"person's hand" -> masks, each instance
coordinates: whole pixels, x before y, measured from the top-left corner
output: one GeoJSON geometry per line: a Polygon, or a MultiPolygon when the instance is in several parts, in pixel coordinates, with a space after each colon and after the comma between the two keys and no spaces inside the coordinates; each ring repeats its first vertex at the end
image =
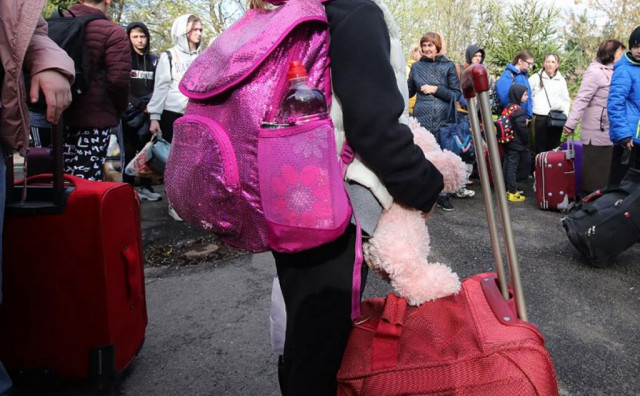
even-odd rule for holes
{"type": "Polygon", "coordinates": [[[531,123],[531,119],[527,118],[526,120],[526,124],[527,126],[531,123]]]}
{"type": "Polygon", "coordinates": [[[568,135],[572,134],[574,130],[570,128],[569,128],[566,126],[564,126],[563,129],[564,134],[568,136],[568,135]]]}
{"type": "Polygon", "coordinates": [[[162,132],[160,128],[159,121],[157,120],[151,120],[149,130],[152,135],[161,134],[162,134],[162,132]]]}
{"type": "Polygon", "coordinates": [[[62,113],[70,104],[72,99],[69,80],[61,73],[53,69],[49,69],[39,72],[31,77],[31,86],[29,94],[31,102],[34,103],[38,101],[39,93],[41,90],[44,95],[47,107],[46,114],[47,121],[53,124],[57,124],[62,113]]]}
{"type": "Polygon", "coordinates": [[[634,145],[633,143],[633,139],[630,137],[623,139],[620,141],[620,145],[628,150],[632,150],[634,145]]]}
{"type": "Polygon", "coordinates": [[[437,90],[437,86],[425,84],[426,85],[421,86],[421,92],[426,95],[430,94],[434,94],[437,90]]]}

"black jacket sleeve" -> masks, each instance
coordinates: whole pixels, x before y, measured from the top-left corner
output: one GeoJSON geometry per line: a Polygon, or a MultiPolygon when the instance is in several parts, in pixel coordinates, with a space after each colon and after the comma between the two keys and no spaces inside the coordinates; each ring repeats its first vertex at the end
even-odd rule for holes
{"type": "Polygon", "coordinates": [[[376,173],[396,200],[411,207],[424,211],[430,210],[443,187],[443,176],[424,156],[420,148],[413,143],[413,135],[409,128],[397,121],[404,110],[404,101],[397,87],[396,77],[390,64],[390,42],[382,11],[373,3],[367,0],[334,0],[326,4],[327,15],[330,23],[331,42],[330,55],[332,66],[332,84],[343,110],[346,136],[351,146],[365,164],[376,173]]]}
{"type": "Polygon", "coordinates": [[[529,145],[529,129],[526,122],[527,120],[526,113],[524,109],[520,108],[511,115],[511,119],[513,124],[514,129],[514,133],[517,138],[513,140],[517,141],[523,147],[518,147],[522,150],[525,150],[529,145]]]}

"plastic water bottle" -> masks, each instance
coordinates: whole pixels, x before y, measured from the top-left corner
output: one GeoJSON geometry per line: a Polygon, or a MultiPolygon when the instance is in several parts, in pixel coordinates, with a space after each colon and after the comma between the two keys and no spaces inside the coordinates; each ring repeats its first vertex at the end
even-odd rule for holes
{"type": "Polygon", "coordinates": [[[319,119],[323,119],[328,117],[326,100],[324,94],[307,82],[307,71],[304,66],[300,61],[294,61],[290,63],[287,75],[290,82],[290,87],[280,105],[278,121],[282,124],[295,125],[319,119]]]}

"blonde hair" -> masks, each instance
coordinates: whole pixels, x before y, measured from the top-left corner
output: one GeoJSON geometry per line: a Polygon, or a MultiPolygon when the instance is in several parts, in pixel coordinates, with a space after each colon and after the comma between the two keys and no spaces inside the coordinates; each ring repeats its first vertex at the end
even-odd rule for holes
{"type": "Polygon", "coordinates": [[[412,43],[411,46],[409,54],[409,59],[413,59],[413,57],[416,52],[420,52],[420,44],[418,43],[412,43]]]}
{"type": "Polygon", "coordinates": [[[249,0],[249,9],[262,9],[266,8],[266,5],[264,1],[262,0],[249,0]]]}

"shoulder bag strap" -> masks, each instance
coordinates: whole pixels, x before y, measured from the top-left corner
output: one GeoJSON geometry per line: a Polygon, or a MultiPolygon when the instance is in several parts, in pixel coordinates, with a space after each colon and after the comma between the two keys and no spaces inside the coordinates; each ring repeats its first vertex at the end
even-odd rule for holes
{"type": "Polygon", "coordinates": [[[546,88],[547,87],[543,84],[542,75],[542,70],[539,74],[540,81],[540,85],[542,86],[545,93],[546,98],[549,105],[550,110],[551,112],[551,105],[546,88]]]}

